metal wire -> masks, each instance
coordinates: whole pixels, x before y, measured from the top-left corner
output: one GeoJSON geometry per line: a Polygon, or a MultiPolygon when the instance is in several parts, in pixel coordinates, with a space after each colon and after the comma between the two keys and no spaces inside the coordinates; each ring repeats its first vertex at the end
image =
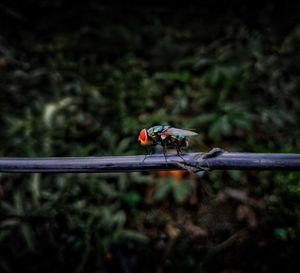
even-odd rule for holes
{"type": "Polygon", "coordinates": [[[165,170],[187,170],[195,172],[203,170],[222,170],[226,169],[237,170],[241,170],[245,169],[252,170],[300,170],[300,154],[264,153],[234,153],[226,152],[218,148],[214,148],[210,153],[187,153],[180,156],[173,154],[167,154],[165,159],[164,154],[156,154],[149,156],[148,155],[144,161],[145,155],[123,156],[84,157],[63,157],[41,158],[0,158],[0,172],[31,173],[37,172],[60,173],[79,173],[124,172],[142,171],[165,170]]]}

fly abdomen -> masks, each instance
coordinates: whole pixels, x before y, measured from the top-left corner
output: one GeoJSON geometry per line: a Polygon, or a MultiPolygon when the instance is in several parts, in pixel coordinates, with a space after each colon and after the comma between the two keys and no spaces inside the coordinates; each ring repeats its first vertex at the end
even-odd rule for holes
{"type": "Polygon", "coordinates": [[[166,142],[167,146],[171,146],[186,147],[188,146],[188,141],[186,137],[185,136],[177,135],[172,135],[166,138],[166,142]]]}

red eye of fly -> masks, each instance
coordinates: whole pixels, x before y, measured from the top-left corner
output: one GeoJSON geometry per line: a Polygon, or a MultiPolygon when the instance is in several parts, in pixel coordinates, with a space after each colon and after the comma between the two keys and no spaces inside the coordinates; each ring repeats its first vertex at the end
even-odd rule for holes
{"type": "Polygon", "coordinates": [[[144,130],[141,130],[139,137],[140,140],[145,141],[147,140],[147,136],[146,129],[142,129],[144,130]]]}

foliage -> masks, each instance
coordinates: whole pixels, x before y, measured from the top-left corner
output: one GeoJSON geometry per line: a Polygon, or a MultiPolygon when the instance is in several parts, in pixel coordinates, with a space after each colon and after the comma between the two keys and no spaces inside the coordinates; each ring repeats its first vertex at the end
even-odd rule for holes
{"type": "MultiPolygon", "coordinates": [[[[132,7],[133,17],[92,0],[83,5],[75,3],[69,13],[64,12],[68,1],[32,1],[18,7],[5,2],[0,9],[11,28],[0,31],[0,156],[86,156],[143,154],[143,149],[137,144],[137,136],[140,129],[159,124],[170,124],[177,127],[196,130],[200,135],[190,140],[190,150],[207,151],[214,147],[221,147],[230,151],[269,152],[300,152],[298,69],[300,28],[298,19],[283,32],[270,31],[275,25],[267,9],[262,9],[256,18],[269,18],[260,29],[241,17],[235,17],[229,8],[220,16],[201,15],[201,9],[194,11],[187,7],[181,13],[165,13],[149,7],[144,10],[132,7]],[[34,2],[40,12],[30,10],[34,2]],[[59,27],[55,20],[67,23],[59,27]]],[[[0,174],[0,272],[16,272],[21,266],[24,272],[101,272],[180,272],[184,269],[196,272],[261,272],[279,270],[291,272],[298,266],[296,256],[299,240],[299,175],[294,172],[213,172],[194,175],[185,173],[115,174],[36,174],[32,175],[0,174]]],[[[207,9],[218,15],[212,4],[208,4],[207,9]]],[[[250,9],[253,15],[259,11],[250,9]]]]}

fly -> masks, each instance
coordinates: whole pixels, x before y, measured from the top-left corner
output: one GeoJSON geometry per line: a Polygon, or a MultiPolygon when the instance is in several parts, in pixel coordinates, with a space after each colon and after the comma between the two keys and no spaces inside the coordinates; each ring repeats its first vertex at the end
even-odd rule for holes
{"type": "Polygon", "coordinates": [[[176,148],[177,154],[179,156],[182,158],[180,155],[182,153],[180,147],[188,147],[188,143],[187,136],[192,136],[197,135],[197,133],[187,130],[180,129],[168,126],[169,125],[159,125],[150,128],[141,130],[138,140],[142,146],[145,146],[148,152],[147,146],[148,147],[150,146],[161,145],[163,148],[164,157],[166,153],[166,148],[169,147],[176,148]]]}

